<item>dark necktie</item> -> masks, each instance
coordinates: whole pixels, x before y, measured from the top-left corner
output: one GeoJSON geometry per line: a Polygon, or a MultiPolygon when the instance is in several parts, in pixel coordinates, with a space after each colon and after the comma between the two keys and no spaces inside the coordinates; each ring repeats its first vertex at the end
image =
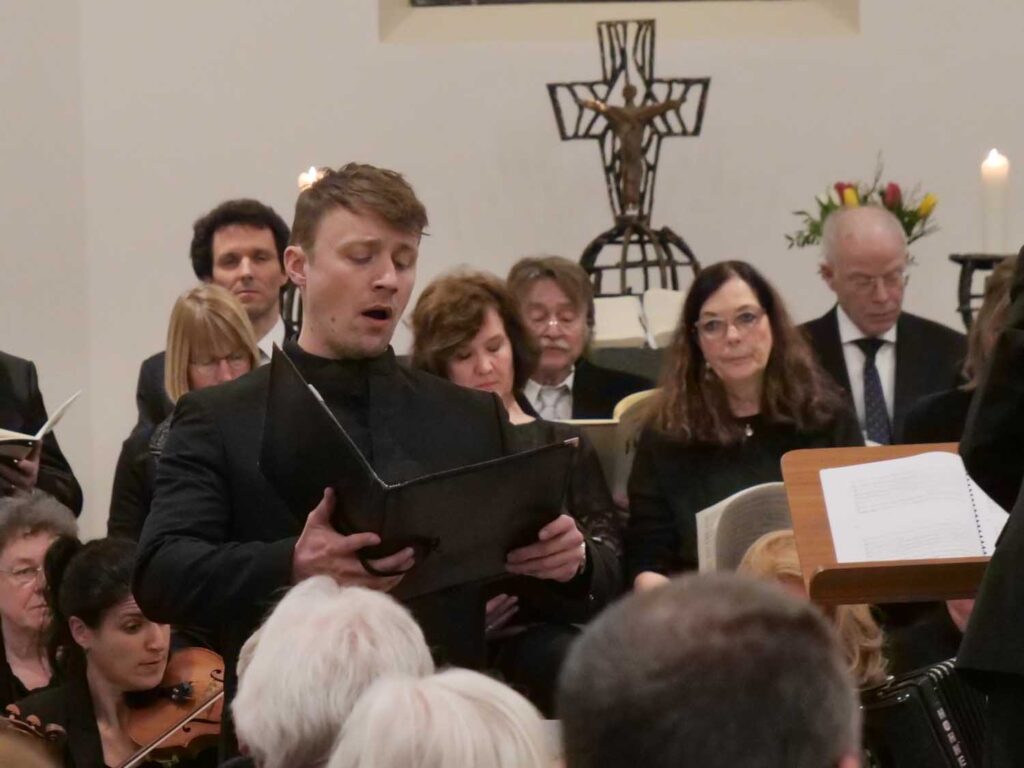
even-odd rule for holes
{"type": "Polygon", "coordinates": [[[865,433],[868,440],[881,444],[890,444],[892,440],[890,423],[880,376],[876,364],[876,355],[884,342],[877,338],[862,338],[854,342],[865,355],[863,371],[865,433]]]}

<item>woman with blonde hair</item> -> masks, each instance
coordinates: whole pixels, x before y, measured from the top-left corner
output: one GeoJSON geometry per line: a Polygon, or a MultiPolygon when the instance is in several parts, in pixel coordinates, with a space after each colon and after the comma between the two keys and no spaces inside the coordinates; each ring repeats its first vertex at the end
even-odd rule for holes
{"type": "MultiPolygon", "coordinates": [[[[886,659],[883,654],[884,636],[868,605],[858,604],[823,609],[835,628],[848,663],[851,674],[860,689],[882,683],[887,677],[886,659]]],[[[793,530],[785,529],[764,534],[750,546],[736,572],[761,579],[775,581],[794,594],[807,598],[794,537],[793,530]]]]}
{"type": "MultiPolygon", "coordinates": [[[[251,323],[240,303],[228,290],[213,284],[202,284],[182,294],[173,307],[168,328],[165,373],[165,387],[172,402],[176,402],[187,392],[231,381],[254,369],[259,363],[259,352],[251,323]]],[[[151,503],[156,465],[172,422],[172,415],[155,427],[136,429],[124,442],[115,473],[107,535],[138,540],[151,503]]]]}

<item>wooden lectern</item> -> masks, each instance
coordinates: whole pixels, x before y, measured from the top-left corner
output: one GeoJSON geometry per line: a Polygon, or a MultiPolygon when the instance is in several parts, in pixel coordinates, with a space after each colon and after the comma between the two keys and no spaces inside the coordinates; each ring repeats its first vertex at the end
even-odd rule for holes
{"type": "Polygon", "coordinates": [[[909,602],[975,597],[989,558],[985,557],[846,563],[837,563],[819,472],[823,469],[861,464],[911,456],[932,451],[957,452],[957,443],[795,450],[782,457],[782,469],[804,582],[812,601],[824,605],[909,602]]]}

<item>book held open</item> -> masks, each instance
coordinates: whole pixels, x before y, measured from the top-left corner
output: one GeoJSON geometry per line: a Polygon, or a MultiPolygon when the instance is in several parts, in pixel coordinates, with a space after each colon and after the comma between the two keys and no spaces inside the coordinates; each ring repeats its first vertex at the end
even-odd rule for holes
{"type": "Polygon", "coordinates": [[[21,433],[10,430],[0,429],[0,457],[18,460],[25,458],[42,439],[55,427],[69,407],[81,393],[80,389],[70,397],[50,415],[46,422],[34,435],[21,433]]]}

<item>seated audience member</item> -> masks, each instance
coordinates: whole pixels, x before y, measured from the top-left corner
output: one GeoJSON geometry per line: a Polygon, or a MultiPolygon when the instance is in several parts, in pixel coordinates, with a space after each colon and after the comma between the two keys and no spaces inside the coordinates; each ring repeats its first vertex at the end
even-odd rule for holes
{"type": "Polygon", "coordinates": [[[917,402],[906,415],[903,438],[905,443],[960,442],[973,394],[986,367],[996,340],[1005,324],[1009,305],[1009,288],[1016,262],[1014,255],[997,265],[985,283],[984,299],[968,335],[966,361],[963,367],[964,384],[947,390],[926,396],[917,402]]]}
{"type": "MultiPolygon", "coordinates": [[[[873,617],[869,605],[840,605],[825,611],[836,629],[851,675],[858,687],[865,688],[882,683],[887,677],[886,660],[883,654],[883,632],[873,617]]],[[[739,574],[775,581],[792,593],[808,600],[792,530],[779,530],[761,536],[749,548],[737,570],[739,574]]]]}
{"type": "Polygon", "coordinates": [[[909,261],[906,236],[898,219],[882,207],[866,206],[840,209],[826,218],[822,235],[823,259],[819,270],[828,287],[836,294],[837,304],[823,316],[802,326],[822,366],[852,399],[865,439],[883,445],[901,440],[906,412],[922,397],[957,385],[965,351],[965,336],[942,325],[902,311],[909,261]]]}
{"type": "MultiPolygon", "coordinates": [[[[260,354],[250,322],[242,306],[229,291],[216,285],[202,285],[188,291],[178,298],[172,310],[168,330],[164,386],[173,404],[187,392],[233,380],[257,367],[260,354]]],[[[156,426],[137,426],[123,444],[115,472],[107,534],[138,540],[152,500],[156,467],[170,428],[171,419],[169,415],[156,426]]]]}
{"type": "Polygon", "coordinates": [[[62,730],[65,766],[120,766],[140,748],[126,731],[129,693],[154,689],[162,680],[167,662],[170,642],[170,627],[148,621],[134,601],[130,583],[135,551],[134,543],[119,539],[99,539],[83,545],[75,538],[61,537],[55,540],[45,555],[45,570],[52,621],[48,647],[50,663],[60,676],[60,685],[32,694],[8,708],[8,714],[24,720],[33,718],[62,730]]]}
{"type": "Polygon", "coordinates": [[[696,513],[741,490],[763,483],[781,480],[780,458],[789,450],[862,444],[860,433],[849,405],[814,360],[803,336],[794,328],[781,298],[760,273],[743,261],[725,261],[706,268],[697,276],[685,300],[682,319],[668,353],[661,388],[639,441],[629,483],[630,515],[625,537],[626,576],[638,589],[664,582],[666,574],[697,568],[696,513]]]}
{"type": "Polygon", "coordinates": [[[37,490],[27,495],[0,498],[0,634],[3,642],[0,646],[0,709],[26,696],[32,690],[44,688],[50,684],[53,671],[45,651],[44,634],[50,615],[47,607],[42,569],[45,553],[52,541],[59,536],[75,536],[77,532],[76,522],[70,510],[47,494],[37,490]]]}
{"type": "Polygon", "coordinates": [[[466,670],[450,670],[420,679],[391,677],[379,680],[359,700],[345,726],[327,768],[550,768],[554,762],[539,713],[521,696],[506,686],[482,674],[466,670]]]}
{"type": "Polygon", "coordinates": [[[856,694],[833,631],[810,603],[786,594],[779,587],[723,573],[679,578],[661,587],[626,597],[589,625],[571,652],[561,676],[558,702],[567,768],[672,768],[695,766],[702,768],[856,768],[859,750],[859,712],[856,694]]]}
{"type": "MultiPolygon", "coordinates": [[[[577,632],[571,622],[585,621],[621,590],[620,549],[620,524],[595,450],[575,426],[538,422],[516,401],[522,385],[537,359],[536,348],[523,326],[514,301],[499,278],[480,272],[463,272],[440,277],[425,288],[411,316],[413,334],[412,365],[466,387],[494,393],[502,401],[513,424],[535,423],[538,428],[518,436],[524,445],[541,445],[573,437],[581,438],[580,456],[572,475],[566,507],[586,537],[586,558],[578,566],[579,572],[564,568],[558,581],[567,583],[554,589],[547,583],[521,577],[495,587],[500,592],[487,603],[487,619],[493,663],[511,683],[525,691],[544,712],[552,712],[555,681],[564,655],[577,632]],[[519,624],[514,635],[505,629],[522,607],[529,629],[519,624]]],[[[535,576],[531,570],[521,570],[510,560],[510,571],[535,576]]]]}
{"type": "MultiPolygon", "coordinates": [[[[194,223],[190,253],[192,268],[198,280],[220,286],[233,293],[248,314],[257,341],[261,362],[269,361],[274,343],[282,344],[286,337],[286,328],[281,313],[281,291],[287,283],[284,267],[284,253],[289,241],[289,227],[272,208],[252,199],[237,199],[223,202],[194,223]]],[[[160,352],[146,359],[141,366],[137,386],[138,427],[157,425],[171,414],[173,403],[165,386],[165,352],[160,352]]]]}
{"type": "MultiPolygon", "coordinates": [[[[60,448],[52,430],[26,457],[17,461],[0,456],[0,495],[5,496],[18,492],[26,492],[38,488],[50,494],[78,515],[82,508],[82,490],[60,448]]],[[[0,351],[0,430],[8,430],[24,434],[35,434],[46,422],[48,417],[38,385],[35,365],[31,362],[0,351]]]]}
{"type": "MultiPolygon", "coordinates": [[[[377,678],[390,675],[416,677],[432,674],[434,666],[422,632],[407,610],[386,595],[358,587],[341,587],[325,575],[306,580],[289,591],[264,622],[244,664],[240,655],[239,686],[233,709],[238,738],[257,768],[319,768],[325,764],[338,734],[360,696],[377,678]]],[[[387,718],[390,728],[402,717],[395,711],[387,718]]]]}
{"type": "Polygon", "coordinates": [[[577,264],[559,256],[523,258],[513,266],[507,279],[509,289],[517,301],[528,329],[540,346],[540,359],[524,385],[523,392],[537,414],[548,420],[611,418],[616,404],[630,394],[651,388],[651,382],[639,376],[594,365],[584,357],[594,322],[593,289],[586,272],[577,264]]]}

